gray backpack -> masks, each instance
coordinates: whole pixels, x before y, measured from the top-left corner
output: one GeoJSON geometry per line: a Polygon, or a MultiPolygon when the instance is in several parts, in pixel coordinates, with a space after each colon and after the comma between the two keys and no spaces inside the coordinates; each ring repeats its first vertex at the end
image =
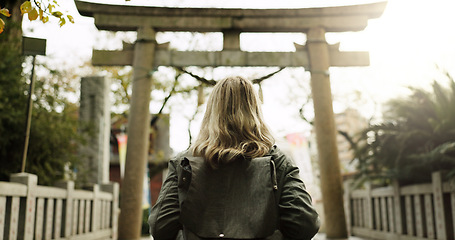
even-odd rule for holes
{"type": "Polygon", "coordinates": [[[183,157],[179,160],[177,169],[178,179],[180,211],[180,220],[184,228],[177,238],[184,240],[217,239],[282,239],[282,235],[278,230],[278,206],[277,185],[275,164],[271,156],[267,155],[263,157],[240,161],[236,161],[222,166],[218,169],[213,169],[200,157],[183,157]]]}

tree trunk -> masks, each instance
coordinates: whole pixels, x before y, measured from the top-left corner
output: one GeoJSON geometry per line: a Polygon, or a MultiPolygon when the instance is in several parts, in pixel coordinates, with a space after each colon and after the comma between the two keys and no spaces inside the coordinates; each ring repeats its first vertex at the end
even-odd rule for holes
{"type": "Polygon", "coordinates": [[[0,4],[0,8],[6,8],[10,11],[11,15],[10,17],[6,17],[2,18],[5,22],[5,27],[4,32],[0,34],[0,43],[3,45],[7,44],[10,51],[17,51],[20,55],[22,52],[22,17],[21,13],[20,8],[22,1],[6,1],[4,4],[3,0],[0,4]]]}

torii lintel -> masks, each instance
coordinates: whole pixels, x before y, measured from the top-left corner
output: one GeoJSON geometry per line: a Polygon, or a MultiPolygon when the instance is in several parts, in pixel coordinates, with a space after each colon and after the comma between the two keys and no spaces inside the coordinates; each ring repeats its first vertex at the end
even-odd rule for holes
{"type": "Polygon", "coordinates": [[[378,18],[383,12],[387,2],[380,2],[356,5],[330,7],[287,9],[236,9],[214,8],[180,8],[158,7],[111,5],[79,1],[75,1],[77,8],[81,15],[95,18],[95,24],[99,30],[124,31],[134,31],[141,26],[148,26],[153,28],[157,31],[179,31],[202,32],[217,32],[229,29],[234,29],[244,32],[304,32],[313,27],[322,27],[328,32],[360,31],[366,27],[369,19],[378,18]]]}
{"type": "MultiPolygon", "coordinates": [[[[201,67],[236,66],[279,67],[302,67],[309,69],[308,50],[298,50],[294,52],[251,52],[236,50],[210,51],[176,51],[160,48],[158,45],[155,51],[155,57],[154,66],[174,66],[178,67],[197,66],[201,67]]],[[[95,66],[122,66],[133,65],[134,50],[130,49],[120,50],[121,51],[97,50],[93,50],[92,63],[95,66]]],[[[369,52],[341,52],[331,44],[329,48],[330,62],[330,66],[337,67],[369,66],[369,52]]]]}

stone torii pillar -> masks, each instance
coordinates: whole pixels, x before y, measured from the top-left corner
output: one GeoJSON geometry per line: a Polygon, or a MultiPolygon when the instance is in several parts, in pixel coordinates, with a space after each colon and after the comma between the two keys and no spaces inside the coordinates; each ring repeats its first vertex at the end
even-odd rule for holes
{"type": "Polygon", "coordinates": [[[129,117],[128,118],[128,137],[125,170],[125,174],[122,182],[119,223],[119,239],[136,239],[142,224],[142,195],[145,171],[144,170],[147,162],[149,145],[150,123],[150,119],[149,104],[151,99],[150,95],[152,88],[151,69],[153,65],[155,46],[155,32],[153,28],[149,26],[142,26],[137,29],[137,39],[134,48],[132,92],[129,117]]]}
{"type": "Polygon", "coordinates": [[[95,24],[99,30],[122,31],[138,31],[138,37],[133,50],[126,45],[122,51],[103,51],[93,50],[92,65],[105,66],[115,66],[134,65],[133,101],[131,107],[129,125],[129,140],[134,131],[137,136],[135,142],[128,145],[125,178],[131,178],[130,182],[122,184],[122,213],[119,226],[120,239],[139,239],[140,230],[141,208],[140,200],[142,195],[141,182],[144,172],[146,153],[146,147],[135,145],[147,143],[144,134],[148,134],[150,128],[146,125],[148,117],[148,104],[150,92],[150,81],[140,83],[135,80],[157,66],[174,66],[178,67],[195,66],[254,66],[303,67],[311,72],[311,82],[315,113],[315,123],[321,172],[320,176],[325,217],[326,233],[327,238],[347,238],[347,232],[342,195],[341,177],[336,142],[335,130],[328,67],[369,66],[369,57],[367,52],[340,52],[337,45],[328,45],[325,39],[325,32],[361,31],[366,27],[369,19],[380,17],[387,2],[335,7],[292,9],[226,9],[204,8],[175,8],[109,5],[75,1],[77,7],[82,16],[95,17],[95,24]],[[172,51],[154,43],[152,35],[156,31],[222,32],[224,36],[223,51],[172,51]],[[241,51],[239,37],[241,32],[303,32],[307,34],[308,41],[305,47],[297,48],[295,52],[249,52],[241,51]],[[144,31],[149,32],[147,40],[143,41],[144,31]],[[131,196],[131,200],[124,201],[124,199],[131,196]],[[134,154],[129,151],[139,151],[134,154]]]}
{"type": "Polygon", "coordinates": [[[310,61],[311,85],[315,117],[314,122],[317,144],[320,172],[320,182],[323,199],[323,205],[325,216],[327,236],[333,238],[344,238],[348,237],[344,208],[342,196],[343,196],[341,176],[336,136],[336,126],[335,126],[329,73],[330,61],[328,46],[325,39],[325,30],[320,27],[311,28],[307,33],[307,44],[310,61]],[[339,203],[336,205],[331,203],[333,202],[339,203]],[[332,218],[337,221],[331,221],[332,218]]]}

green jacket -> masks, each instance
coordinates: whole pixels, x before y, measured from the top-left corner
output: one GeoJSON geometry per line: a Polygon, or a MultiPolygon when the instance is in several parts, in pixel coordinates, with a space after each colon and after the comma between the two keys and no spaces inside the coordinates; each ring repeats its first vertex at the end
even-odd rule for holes
{"type": "Polygon", "coordinates": [[[180,154],[169,162],[169,172],[160,192],[157,202],[153,207],[148,221],[151,233],[155,240],[181,239],[182,232],[185,240],[204,239],[311,239],[318,231],[320,224],[318,215],[311,203],[311,198],[299,176],[299,171],[292,160],[274,146],[268,155],[250,160],[238,161],[221,166],[217,169],[210,168],[202,158],[193,156],[186,151],[180,154]]]}

